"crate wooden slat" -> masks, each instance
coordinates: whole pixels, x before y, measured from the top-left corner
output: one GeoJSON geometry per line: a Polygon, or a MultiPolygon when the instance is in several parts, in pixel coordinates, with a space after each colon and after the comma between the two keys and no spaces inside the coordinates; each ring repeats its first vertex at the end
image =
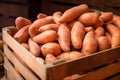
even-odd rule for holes
{"type": "Polygon", "coordinates": [[[66,77],[68,75],[72,75],[74,73],[78,73],[91,70],[94,68],[101,66],[105,64],[109,63],[109,61],[113,61],[120,57],[119,51],[120,53],[120,47],[118,47],[118,48],[106,50],[106,51],[96,53],[87,57],[85,57],[80,59],[74,60],[76,61],[64,62],[63,64],[59,65],[55,65],[55,67],[53,69],[53,75],[55,79],[53,80],[58,80],[58,79],[60,80],[61,77],[66,77]],[[56,76],[56,74],[58,75],[60,76],[56,76]],[[59,70],[59,74],[58,72],[59,70]]]}
{"type": "Polygon", "coordinates": [[[120,62],[116,63],[115,63],[107,66],[99,69],[95,71],[92,72],[92,71],[87,74],[86,74],[80,75],[82,76],[77,79],[78,80],[89,80],[87,79],[94,80],[102,80],[108,77],[120,72],[120,62]]]}
{"type": "MultiPolygon", "coordinates": [[[[10,47],[13,51],[16,51],[16,53],[21,53],[19,54],[18,54],[20,58],[22,58],[29,66],[35,73],[37,76],[43,80],[61,80],[66,77],[74,74],[87,72],[93,70],[98,67],[108,64],[115,61],[119,58],[120,58],[120,53],[119,55],[120,50],[120,46],[112,49],[108,49],[103,51],[92,54],[88,56],[83,57],[75,60],[67,61],[66,62],[62,60],[58,61],[59,62],[49,63],[43,63],[45,62],[41,59],[43,58],[36,58],[27,50],[21,45],[11,36],[12,34],[12,29],[16,27],[13,26],[11,27],[9,27],[3,28],[2,32],[3,36],[3,41],[4,41],[6,45],[4,49],[4,51],[8,51],[6,49],[6,47],[10,47]]],[[[15,66],[15,62],[10,58],[8,57],[11,55],[7,56],[10,60],[15,66]]],[[[6,52],[6,55],[10,54],[10,52],[6,52]]],[[[91,75],[95,75],[96,72],[95,72],[91,75]]],[[[115,70],[115,71],[114,74],[115,73],[119,72],[115,70]]],[[[102,77],[101,75],[101,78],[105,78],[105,76],[102,77]]],[[[110,69],[111,67],[108,66],[107,69],[108,67],[110,69]]],[[[98,72],[100,72],[101,73],[99,69],[98,72]]],[[[112,73],[108,74],[111,75],[112,73]]],[[[104,69],[105,68],[101,69],[104,70],[104,69]]],[[[108,76],[108,75],[106,76],[107,78],[108,76]]],[[[113,68],[115,67],[114,65],[113,68]]],[[[8,49],[9,51],[9,48],[8,49]]]]}
{"type": "Polygon", "coordinates": [[[21,75],[17,73],[9,61],[5,56],[4,58],[4,62],[5,60],[4,66],[7,71],[7,78],[10,80],[24,80],[21,75]]]}
{"type": "Polygon", "coordinates": [[[38,78],[27,68],[21,63],[20,63],[16,57],[14,55],[9,49],[7,45],[4,45],[4,47],[6,50],[5,49],[4,53],[7,57],[14,65],[19,71],[23,76],[24,77],[29,80],[31,79],[34,80],[38,80],[38,78]]]}
{"type": "Polygon", "coordinates": [[[106,80],[120,80],[120,73],[118,74],[113,76],[106,80]]]}

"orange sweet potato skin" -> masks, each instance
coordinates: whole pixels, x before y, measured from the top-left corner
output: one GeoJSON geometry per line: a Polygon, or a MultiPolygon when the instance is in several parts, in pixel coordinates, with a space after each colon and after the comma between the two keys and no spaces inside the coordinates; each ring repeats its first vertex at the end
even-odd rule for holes
{"type": "Polygon", "coordinates": [[[113,13],[111,12],[105,12],[101,14],[100,17],[100,18],[105,22],[111,21],[113,17],[113,13]]]}
{"type": "Polygon", "coordinates": [[[29,37],[28,30],[30,25],[26,25],[28,26],[25,26],[19,30],[18,30],[16,34],[15,33],[13,37],[20,43],[25,43],[29,37]]]}
{"type": "Polygon", "coordinates": [[[59,22],[62,23],[64,23],[69,22],[73,20],[82,14],[86,12],[88,12],[89,8],[86,4],[83,4],[79,5],[75,7],[69,9],[64,12],[60,18],[59,22]]]}
{"type": "Polygon", "coordinates": [[[51,43],[47,43],[41,46],[41,51],[44,56],[48,55],[46,54],[51,54],[55,56],[59,55],[61,53],[61,49],[59,44],[54,42],[49,42],[51,43]]]}
{"type": "Polygon", "coordinates": [[[49,30],[55,30],[57,33],[59,26],[59,24],[48,24],[44,25],[39,28],[39,32],[43,32],[49,30]]]}
{"type": "Polygon", "coordinates": [[[59,20],[60,22],[60,19],[61,15],[62,17],[62,12],[58,11],[53,14],[53,19],[56,24],[60,24],[59,20]]]}
{"type": "Polygon", "coordinates": [[[83,40],[85,33],[85,32],[83,24],[79,23],[81,22],[76,22],[73,26],[71,32],[71,41],[74,48],[79,49],[82,47],[83,40]]]}
{"type": "Polygon", "coordinates": [[[29,37],[28,43],[29,47],[29,51],[36,57],[39,57],[40,55],[40,46],[30,38],[29,37]]]}
{"type": "Polygon", "coordinates": [[[62,59],[66,61],[71,60],[77,59],[82,57],[83,55],[83,53],[76,51],[69,51],[71,52],[66,52],[62,53],[56,57],[59,59],[62,59]]]}
{"type": "Polygon", "coordinates": [[[109,49],[110,47],[110,43],[107,37],[105,36],[101,36],[96,40],[98,41],[99,51],[106,50],[104,49],[109,49]]]}
{"type": "Polygon", "coordinates": [[[15,23],[16,27],[18,30],[25,26],[32,24],[32,23],[29,19],[19,16],[21,17],[17,17],[15,20],[15,23]]]}
{"type": "Polygon", "coordinates": [[[108,32],[112,35],[111,40],[111,46],[112,48],[116,47],[120,45],[120,31],[118,27],[112,24],[107,24],[106,29],[107,27],[108,32]]]}
{"type": "Polygon", "coordinates": [[[61,47],[63,51],[67,52],[70,51],[70,47],[71,35],[69,34],[71,34],[69,29],[63,24],[61,24],[58,30],[58,41],[60,45],[60,47],[61,47]]]}
{"type": "Polygon", "coordinates": [[[28,31],[30,36],[33,37],[40,33],[39,30],[40,27],[42,26],[53,22],[53,18],[51,16],[47,16],[47,17],[40,19],[35,20],[31,25],[28,31]]]}
{"type": "Polygon", "coordinates": [[[33,40],[38,43],[42,44],[55,41],[55,39],[56,41],[58,36],[56,31],[52,30],[48,30],[46,31],[45,31],[33,37],[33,40]]]}
{"type": "Polygon", "coordinates": [[[99,20],[99,16],[94,12],[89,12],[85,13],[80,16],[79,15],[78,21],[79,21],[86,26],[93,26],[97,24],[99,20]]]}
{"type": "Polygon", "coordinates": [[[85,55],[88,55],[93,53],[97,51],[98,45],[97,41],[95,37],[95,35],[93,31],[89,31],[91,32],[86,33],[85,37],[83,41],[82,53],[85,55]]]}

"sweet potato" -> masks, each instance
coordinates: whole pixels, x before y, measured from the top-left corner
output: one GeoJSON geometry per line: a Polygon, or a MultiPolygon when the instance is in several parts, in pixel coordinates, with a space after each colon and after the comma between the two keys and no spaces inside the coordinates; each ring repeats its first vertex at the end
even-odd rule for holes
{"type": "Polygon", "coordinates": [[[94,30],[95,34],[96,39],[97,38],[101,36],[104,36],[105,32],[104,28],[102,27],[97,27],[95,31],[94,30]]]}
{"type": "Polygon", "coordinates": [[[32,24],[32,23],[29,19],[19,16],[21,17],[17,17],[15,20],[15,25],[18,30],[25,26],[32,24]]]}
{"type": "Polygon", "coordinates": [[[28,50],[29,50],[29,45],[26,43],[21,43],[22,46],[28,50]]]}
{"type": "Polygon", "coordinates": [[[44,44],[45,43],[52,42],[56,40],[57,40],[57,38],[58,36],[56,31],[52,30],[48,30],[46,31],[45,31],[33,37],[33,41],[37,42],[38,43],[44,44]]]}
{"type": "Polygon", "coordinates": [[[71,33],[69,29],[63,24],[61,24],[58,30],[58,41],[60,45],[60,46],[62,49],[62,50],[66,52],[70,51],[70,45],[71,37],[71,33]]]}
{"type": "Polygon", "coordinates": [[[59,44],[54,42],[50,42],[50,43],[43,44],[41,47],[41,51],[44,57],[45,56],[48,54],[51,54],[55,56],[59,55],[61,53],[61,49],[59,44]]]}
{"type": "Polygon", "coordinates": [[[53,19],[56,24],[60,24],[60,22],[59,22],[61,15],[62,17],[62,12],[58,11],[53,14],[53,19]]]}
{"type": "Polygon", "coordinates": [[[83,41],[82,53],[85,55],[88,55],[93,53],[97,51],[98,47],[98,45],[97,41],[95,37],[95,35],[93,31],[91,31],[87,33],[86,34],[83,41]]]}
{"type": "Polygon", "coordinates": [[[40,13],[37,15],[37,19],[39,19],[47,17],[47,15],[42,13],[40,13]]]}
{"type": "Polygon", "coordinates": [[[97,38],[99,49],[99,51],[105,50],[110,48],[110,43],[107,37],[105,36],[99,36],[101,37],[97,38]]]}
{"type": "Polygon", "coordinates": [[[112,20],[113,24],[120,28],[120,16],[114,15],[112,20]]]}
{"type": "Polygon", "coordinates": [[[76,51],[71,51],[69,54],[69,59],[71,60],[75,59],[80,58],[83,56],[83,53],[76,51]]]}
{"type": "Polygon", "coordinates": [[[82,44],[85,33],[85,32],[83,24],[79,23],[81,22],[76,22],[73,26],[72,30],[71,31],[71,41],[74,48],[78,49],[82,48],[82,44]]]}
{"type": "Polygon", "coordinates": [[[50,54],[47,54],[45,58],[45,61],[48,62],[53,62],[57,61],[57,59],[54,55],[50,54]]]}
{"type": "Polygon", "coordinates": [[[78,74],[74,74],[71,76],[66,77],[62,80],[73,80],[79,78],[81,76],[78,74]]]}
{"type": "Polygon", "coordinates": [[[74,20],[68,23],[67,24],[68,30],[69,28],[70,32],[73,26],[77,21],[78,20],[74,20]]]}
{"type": "Polygon", "coordinates": [[[43,32],[47,30],[55,30],[57,33],[59,26],[59,24],[48,24],[44,25],[39,28],[39,32],[43,32]]]}
{"type": "Polygon", "coordinates": [[[39,30],[40,27],[42,26],[53,22],[53,18],[51,16],[47,16],[47,17],[40,19],[35,20],[31,25],[28,31],[29,31],[29,34],[32,38],[33,37],[40,33],[39,30]]]}
{"type": "Polygon", "coordinates": [[[88,12],[86,13],[85,13],[81,15],[80,16],[78,19],[80,22],[86,26],[92,26],[98,23],[99,19],[99,17],[96,13],[92,12],[88,12]]]}
{"type": "Polygon", "coordinates": [[[88,5],[84,4],[83,4],[76,6],[66,10],[62,15],[60,18],[59,22],[62,23],[64,23],[69,22],[73,20],[82,14],[86,12],[88,12],[89,9],[88,5]]]}
{"type": "Polygon", "coordinates": [[[40,46],[30,38],[29,37],[28,43],[29,47],[29,51],[36,57],[39,57],[40,55],[40,46]]]}
{"type": "Polygon", "coordinates": [[[111,40],[112,36],[109,34],[111,33],[105,32],[105,35],[108,39],[110,44],[111,44],[111,40]]]}
{"type": "Polygon", "coordinates": [[[83,53],[76,51],[69,51],[71,52],[66,52],[62,53],[56,57],[59,59],[62,59],[66,61],[71,60],[73,60],[79,58],[83,56],[83,53]]]}
{"type": "Polygon", "coordinates": [[[94,28],[91,26],[87,26],[89,27],[85,27],[85,32],[94,31],[94,28]]]}
{"type": "Polygon", "coordinates": [[[106,28],[111,35],[112,35],[111,42],[111,46],[112,48],[116,47],[120,45],[120,31],[118,27],[112,24],[108,24],[107,23],[106,28]]]}
{"type": "Polygon", "coordinates": [[[113,12],[103,12],[100,16],[100,17],[104,22],[108,22],[112,20],[113,16],[113,12]]]}
{"type": "Polygon", "coordinates": [[[105,24],[104,23],[103,19],[101,19],[100,16],[98,21],[94,26],[94,28],[101,27],[105,24]]]}
{"type": "Polygon", "coordinates": [[[4,44],[3,40],[0,40],[0,50],[3,50],[3,44],[4,44]]]}
{"type": "Polygon", "coordinates": [[[28,25],[23,27],[19,30],[18,31],[16,34],[15,33],[13,37],[20,43],[25,43],[29,37],[28,30],[30,26],[31,25],[28,25]]]}

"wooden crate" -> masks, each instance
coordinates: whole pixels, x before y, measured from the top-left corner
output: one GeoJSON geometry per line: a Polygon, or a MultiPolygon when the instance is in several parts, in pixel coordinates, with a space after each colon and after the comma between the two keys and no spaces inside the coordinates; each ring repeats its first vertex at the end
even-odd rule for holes
{"type": "Polygon", "coordinates": [[[109,49],[86,56],[79,59],[68,61],[64,62],[66,61],[61,60],[51,63],[45,63],[43,59],[39,57],[37,58],[35,57],[27,50],[21,45],[11,36],[13,33],[15,29],[14,25],[13,27],[7,27],[3,28],[2,32],[3,36],[3,41],[5,42],[4,47],[4,54],[5,54],[4,58],[5,62],[4,64],[6,71],[7,78],[10,80],[18,79],[21,80],[25,79],[29,80],[40,80],[38,79],[45,80],[64,80],[62,79],[66,77],[75,74],[80,74],[79,78],[75,80],[89,80],[87,79],[94,80],[102,80],[115,74],[120,72],[120,63],[118,60],[119,57],[120,59],[120,47],[112,48],[114,49],[109,49]],[[16,51],[21,59],[23,59],[29,67],[28,69],[24,64],[23,64],[19,61],[13,53],[13,51],[16,51]]]}

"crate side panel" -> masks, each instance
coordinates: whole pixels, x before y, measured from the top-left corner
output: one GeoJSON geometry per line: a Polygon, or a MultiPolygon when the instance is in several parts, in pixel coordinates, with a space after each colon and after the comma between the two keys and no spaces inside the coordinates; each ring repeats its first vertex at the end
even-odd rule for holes
{"type": "Polygon", "coordinates": [[[11,36],[6,32],[9,31],[9,28],[4,28],[2,31],[3,36],[3,40],[10,48],[11,46],[11,50],[12,48],[15,52],[16,50],[16,53],[20,53],[19,56],[20,58],[24,60],[27,65],[39,76],[42,80],[46,80],[46,68],[44,64],[42,64],[44,63],[40,61],[42,60],[39,60],[34,56],[27,50],[21,45],[11,36]]]}
{"type": "Polygon", "coordinates": [[[5,60],[4,64],[5,68],[7,71],[7,78],[11,80],[23,80],[22,76],[18,73],[17,73],[7,58],[4,56],[4,62],[5,60]]]}
{"type": "Polygon", "coordinates": [[[117,60],[119,57],[120,59],[120,53],[119,55],[120,49],[120,47],[118,47],[116,48],[107,50],[93,54],[79,59],[63,63],[64,64],[59,64],[54,66],[53,71],[54,80],[59,80],[64,79],[62,78],[75,74],[80,73],[84,72],[82,73],[89,71],[93,69],[104,65],[107,64],[112,60],[113,62],[117,60]],[[60,76],[55,76],[57,74],[60,76]]]}
{"type": "Polygon", "coordinates": [[[120,72],[120,62],[117,63],[111,64],[105,67],[104,67],[92,72],[90,72],[87,74],[80,75],[82,76],[76,80],[89,80],[87,79],[94,80],[102,80],[115,74],[120,72]]]}
{"type": "Polygon", "coordinates": [[[37,80],[39,79],[26,67],[21,63],[20,63],[16,57],[14,55],[9,49],[5,43],[4,45],[4,52],[7,57],[8,59],[9,57],[9,59],[19,71],[25,78],[26,79],[30,80],[28,79],[37,80]]]}

